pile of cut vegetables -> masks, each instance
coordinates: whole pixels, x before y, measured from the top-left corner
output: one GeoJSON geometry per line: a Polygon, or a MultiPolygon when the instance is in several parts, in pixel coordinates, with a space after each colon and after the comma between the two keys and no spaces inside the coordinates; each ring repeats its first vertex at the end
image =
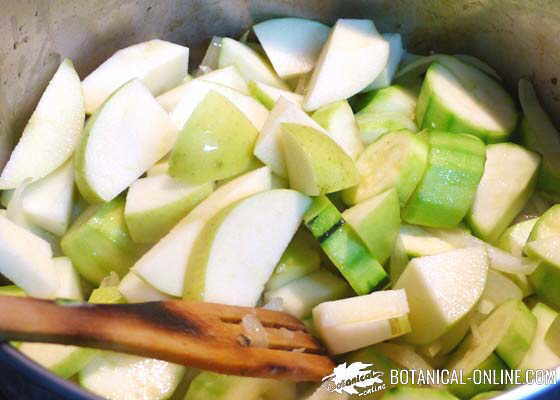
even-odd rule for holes
{"type": "MultiPolygon", "coordinates": [[[[201,65],[189,68],[189,48],[157,39],[119,50],[81,81],[70,60],[64,59],[47,87],[0,176],[2,211],[0,218],[0,272],[11,284],[0,288],[0,294],[90,301],[94,303],[131,303],[176,298],[281,310],[303,320],[338,363],[363,362],[384,373],[385,389],[356,399],[489,399],[510,388],[498,383],[478,384],[468,380],[477,370],[494,371],[545,369],[560,365],[560,176],[560,136],[541,107],[530,80],[519,80],[518,99],[504,90],[499,74],[483,61],[468,55],[414,55],[404,50],[400,33],[379,33],[371,20],[339,19],[333,27],[300,18],[278,18],[258,23],[239,39],[213,37],[201,65]],[[468,383],[442,386],[390,385],[389,370],[461,371],[468,383]]],[[[61,377],[75,380],[86,389],[108,399],[312,400],[347,399],[349,395],[330,392],[323,385],[221,375],[153,359],[72,346],[37,343],[13,343],[21,352],[61,377]]],[[[267,338],[257,335],[259,322],[248,318],[243,325],[252,346],[266,346],[267,338]]]]}

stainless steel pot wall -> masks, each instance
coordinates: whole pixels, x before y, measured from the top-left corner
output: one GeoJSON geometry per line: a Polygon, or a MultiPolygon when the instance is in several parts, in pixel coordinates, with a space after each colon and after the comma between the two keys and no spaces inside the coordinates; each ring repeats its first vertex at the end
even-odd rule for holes
{"type": "MultiPolygon", "coordinates": [[[[481,57],[500,72],[511,89],[520,76],[530,76],[536,84],[540,97],[553,117],[560,122],[560,0],[275,0],[2,0],[0,18],[0,166],[4,162],[35,104],[62,57],[73,58],[82,77],[116,50],[126,45],[156,37],[187,44],[191,49],[191,66],[199,60],[204,46],[212,35],[237,35],[257,21],[274,16],[301,16],[332,23],[339,17],[373,18],[380,31],[398,31],[404,34],[407,48],[414,52],[426,53],[432,50],[454,53],[466,53],[481,57]]],[[[521,388],[530,392],[537,389],[521,388]]]]}

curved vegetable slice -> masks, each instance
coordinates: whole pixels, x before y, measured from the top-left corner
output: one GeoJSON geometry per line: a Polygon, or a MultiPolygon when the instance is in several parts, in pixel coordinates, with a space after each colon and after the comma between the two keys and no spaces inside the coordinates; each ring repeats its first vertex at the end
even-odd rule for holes
{"type": "Polygon", "coordinates": [[[476,68],[468,65],[452,57],[445,57],[445,63],[435,62],[429,68],[418,100],[417,113],[417,122],[419,127],[444,130],[450,132],[473,134],[490,143],[506,141],[515,128],[517,121],[517,116],[514,104],[508,93],[494,80],[476,68]]]}

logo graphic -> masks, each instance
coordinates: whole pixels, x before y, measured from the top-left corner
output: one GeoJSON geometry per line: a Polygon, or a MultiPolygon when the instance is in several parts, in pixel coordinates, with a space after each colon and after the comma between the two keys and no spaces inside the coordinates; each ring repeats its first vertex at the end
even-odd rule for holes
{"type": "Polygon", "coordinates": [[[382,378],[384,373],[369,369],[374,365],[359,362],[355,362],[348,365],[346,362],[339,365],[333,369],[333,373],[323,378],[324,386],[327,391],[334,392],[341,394],[345,393],[351,395],[363,396],[386,389],[386,385],[382,378]]]}

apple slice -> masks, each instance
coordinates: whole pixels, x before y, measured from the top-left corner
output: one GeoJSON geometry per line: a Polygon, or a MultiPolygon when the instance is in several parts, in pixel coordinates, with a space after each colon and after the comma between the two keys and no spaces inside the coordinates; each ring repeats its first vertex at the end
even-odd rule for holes
{"type": "Polygon", "coordinates": [[[314,67],[320,51],[330,32],[330,28],[318,22],[306,19],[289,17],[271,19],[254,25],[253,29],[278,75],[283,79],[305,74],[311,71],[314,67]]]}
{"type": "Polygon", "coordinates": [[[410,332],[410,326],[408,322],[409,307],[405,290],[387,290],[374,292],[370,294],[334,301],[324,302],[313,309],[313,321],[321,337],[332,355],[341,354],[384,341],[410,332]]]}
{"type": "Polygon", "coordinates": [[[118,289],[119,291],[128,303],[133,303],[168,300],[172,299],[172,297],[164,293],[159,291],[147,283],[142,279],[133,271],[129,271],[123,278],[119,284],[118,289]]]}
{"type": "Polygon", "coordinates": [[[469,247],[435,255],[416,258],[411,261],[394,285],[393,289],[405,289],[407,293],[410,307],[410,320],[413,331],[403,338],[412,344],[428,344],[444,334],[476,305],[481,296],[485,286],[488,267],[488,257],[484,248],[480,247],[469,247]]]}
{"type": "Polygon", "coordinates": [[[80,141],[85,117],[84,110],[84,99],[82,94],[81,83],[72,63],[69,59],[65,59],[61,64],[46,88],[35,110],[31,116],[16,147],[11,153],[10,158],[0,176],[0,189],[14,189],[27,179],[36,180],[51,173],[69,159],[80,141]]]}
{"type": "Polygon", "coordinates": [[[55,297],[59,288],[59,277],[55,266],[52,260],[52,251],[49,243],[23,228],[17,225],[4,216],[0,216],[0,273],[25,291],[29,296],[44,298],[51,298],[55,297]]]}
{"type": "Polygon", "coordinates": [[[261,129],[269,114],[268,110],[258,101],[235,90],[216,83],[195,79],[189,83],[183,94],[182,98],[171,112],[171,118],[178,129],[182,129],[198,105],[203,101],[210,91],[216,92],[223,96],[240,110],[251,122],[257,130],[261,129]]]}
{"type": "Polygon", "coordinates": [[[187,74],[189,54],[189,48],[158,39],[145,42],[136,44],[120,50],[115,53],[83,80],[86,113],[92,114],[109,98],[114,91],[132,79],[140,79],[154,96],[156,96],[178,85],[187,74]]]}
{"type": "Polygon", "coordinates": [[[141,254],[142,249],[130,238],[125,222],[124,212],[125,204],[123,197],[118,197],[110,202],[91,206],[75,221],[61,241],[61,246],[65,255],[70,258],[80,274],[90,282],[99,284],[112,270],[122,278],[141,254]]]}
{"type": "Polygon", "coordinates": [[[237,201],[257,193],[271,189],[271,173],[269,167],[263,167],[239,177],[220,187],[196,207],[184,218],[165,236],[136,262],[133,268],[134,272],[155,288],[167,294],[174,296],[182,296],[184,285],[187,260],[191,253],[194,242],[207,221],[223,209],[237,201]]]}
{"type": "Polygon", "coordinates": [[[389,58],[386,66],[372,83],[366,87],[363,91],[369,91],[387,87],[390,86],[404,52],[401,35],[398,33],[387,33],[382,35],[389,45],[389,58]]]}
{"type": "Polygon", "coordinates": [[[360,133],[354,115],[350,106],[346,100],[342,100],[322,107],[317,110],[312,114],[312,118],[327,131],[329,136],[355,161],[363,151],[364,147],[360,138],[360,133]]]}
{"type": "Polygon", "coordinates": [[[184,298],[188,299],[252,307],[256,305],[265,285],[284,251],[301,223],[303,215],[311,203],[309,198],[293,190],[277,189],[256,194],[229,207],[211,219],[200,233],[189,258],[185,286],[184,298]],[[224,271],[224,260],[227,260],[227,271],[224,271]],[[255,247],[261,250],[255,252],[255,247]]]}
{"type": "Polygon", "coordinates": [[[84,134],[75,156],[76,182],[82,196],[90,203],[106,202],[115,198],[150,167],[168,153],[176,140],[177,130],[164,109],[158,104],[145,86],[138,80],[133,80],[123,86],[108,99],[88,121],[84,134]]]}
{"type": "Polygon", "coordinates": [[[355,185],[359,182],[359,174],[353,161],[334,140],[319,131],[307,126],[290,123],[283,123],[281,139],[291,187],[311,196],[317,196],[342,190],[355,185]]]}
{"type": "Polygon", "coordinates": [[[303,97],[302,95],[268,85],[261,82],[255,81],[250,81],[248,85],[252,96],[262,103],[269,110],[273,109],[277,101],[282,97],[292,102],[301,106],[303,102],[303,97]]]}
{"type": "Polygon", "coordinates": [[[282,177],[287,177],[288,175],[280,140],[282,123],[296,123],[302,125],[308,126],[326,134],[322,127],[310,117],[299,107],[295,104],[284,98],[280,98],[275,105],[262,128],[261,133],[256,143],[254,150],[254,155],[271,168],[274,173],[282,177]]]}
{"type": "MultiPolygon", "coordinates": [[[[225,86],[235,90],[245,95],[250,95],[247,83],[234,66],[229,66],[203,75],[196,79],[198,81],[202,81],[209,82],[225,86]]],[[[171,112],[184,96],[189,89],[189,83],[192,82],[192,77],[178,86],[158,96],[156,99],[166,111],[171,112]]]]}
{"type": "Polygon", "coordinates": [[[359,92],[375,80],[385,67],[387,63],[389,54],[389,44],[377,31],[374,24],[371,20],[348,19],[339,19],[332,29],[329,37],[322,50],[307,87],[307,92],[304,102],[304,110],[313,111],[327,104],[340,100],[346,99],[359,92]]]}
{"type": "Polygon", "coordinates": [[[68,161],[49,175],[27,186],[22,201],[22,205],[23,211],[30,222],[56,235],[61,236],[65,233],[69,224],[70,220],[73,203],[74,187],[74,169],[72,161],[68,161]]]}
{"type": "Polygon", "coordinates": [[[131,238],[137,243],[155,243],[170,231],[184,216],[213,191],[213,182],[193,185],[181,183],[164,173],[155,176],[139,179],[131,185],[127,193],[125,209],[125,219],[131,238]]]}
{"type": "Polygon", "coordinates": [[[376,258],[379,263],[384,264],[391,254],[399,231],[400,223],[400,210],[398,194],[395,189],[390,189],[383,193],[358,204],[342,212],[342,218],[350,224],[362,239],[367,246],[372,255],[376,258]]]}
{"type": "Polygon", "coordinates": [[[229,101],[223,96],[215,92],[210,92],[193,112],[182,129],[171,153],[168,174],[173,177],[185,182],[193,184],[200,184],[211,181],[225,179],[239,174],[246,171],[250,167],[254,157],[253,152],[254,145],[259,133],[247,118],[229,101]]]}
{"type": "Polygon", "coordinates": [[[230,38],[223,38],[221,41],[221,48],[218,63],[218,67],[222,68],[233,65],[236,66],[241,75],[248,81],[253,80],[259,81],[285,90],[289,89],[286,83],[283,82],[270,65],[262,56],[246,44],[240,42],[230,38]]]}

